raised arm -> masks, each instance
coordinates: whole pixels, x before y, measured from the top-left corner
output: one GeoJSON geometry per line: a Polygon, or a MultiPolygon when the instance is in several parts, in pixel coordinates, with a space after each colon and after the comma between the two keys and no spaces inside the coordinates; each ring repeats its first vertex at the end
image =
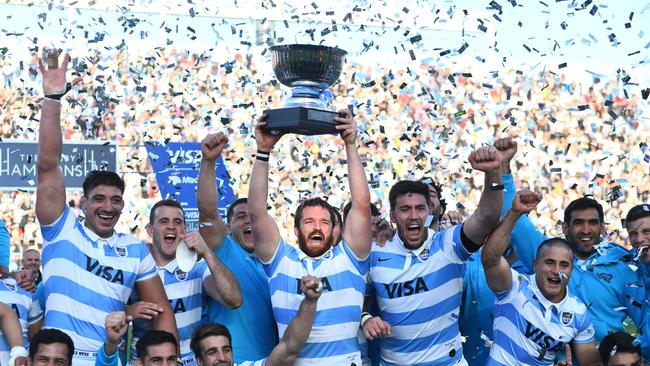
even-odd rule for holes
{"type": "Polygon", "coordinates": [[[533,192],[527,191],[520,191],[517,194],[510,209],[496,228],[490,235],[483,247],[481,256],[487,283],[491,290],[495,293],[502,293],[510,289],[512,285],[512,277],[509,265],[503,254],[509,243],[509,238],[512,230],[517,220],[522,214],[530,212],[541,201],[541,196],[533,192]]]}
{"type": "Polygon", "coordinates": [[[340,110],[339,113],[345,114],[346,118],[334,118],[340,124],[336,127],[340,132],[345,145],[347,159],[348,175],[351,197],[351,210],[347,217],[343,234],[344,239],[356,256],[360,259],[366,259],[370,252],[372,242],[371,225],[370,202],[370,193],[363,165],[359,156],[356,138],[357,138],[357,127],[349,110],[340,110]]]}
{"type": "Polygon", "coordinates": [[[265,111],[259,119],[255,129],[257,148],[256,159],[252,171],[249,184],[248,207],[253,234],[255,238],[255,253],[261,261],[266,262],[270,260],[274,254],[280,241],[280,234],[275,220],[268,214],[267,209],[269,164],[273,148],[281,136],[275,136],[268,133],[264,130],[267,116],[265,111]]]}
{"type": "Polygon", "coordinates": [[[37,217],[41,225],[49,225],[61,216],[65,208],[66,195],[63,176],[60,166],[62,147],[62,133],[60,125],[61,104],[59,100],[47,97],[54,95],[65,93],[66,89],[66,75],[67,67],[70,57],[66,53],[60,68],[58,62],[59,52],[52,49],[48,55],[48,68],[44,66],[42,60],[38,59],[39,67],[43,81],[43,92],[45,96],[42,102],[38,142],[37,173],[37,194],[35,207],[37,217]]]}
{"type": "Polygon", "coordinates": [[[477,209],[467,220],[463,225],[464,234],[468,237],[475,246],[474,248],[465,247],[471,252],[477,251],[484,242],[487,237],[498,224],[503,202],[502,182],[500,169],[501,157],[497,149],[492,146],[484,146],[472,152],[468,159],[473,169],[485,172],[484,188],[477,209]]]}
{"type": "Polygon", "coordinates": [[[175,318],[162,284],[160,277],[156,275],[154,277],[144,280],[136,282],[136,287],[137,293],[142,301],[158,304],[164,309],[153,318],[153,328],[156,330],[164,330],[171,333],[178,339],[178,333],[175,318]]]}
{"type": "Polygon", "coordinates": [[[198,232],[185,233],[184,239],[189,249],[193,250],[204,259],[211,274],[204,281],[204,287],[208,295],[218,302],[229,308],[233,309],[239,307],[242,302],[242,296],[239,283],[232,273],[228,270],[214,254],[213,250],[211,250],[198,232]]]}
{"type": "MultiPolygon", "coordinates": [[[[17,358],[21,358],[21,363],[15,362],[15,366],[20,364],[27,365],[26,360],[27,352],[23,344],[23,336],[20,323],[17,315],[12,308],[0,301],[0,328],[4,337],[10,348],[10,353],[11,361],[15,361],[17,358]]],[[[14,366],[14,364],[9,364],[10,366],[14,366]]]]}
{"type": "Polygon", "coordinates": [[[317,302],[322,292],[322,287],[319,287],[320,281],[318,278],[311,276],[304,276],[301,280],[301,284],[302,290],[305,296],[301,303],[297,314],[290,323],[285,332],[283,337],[276,347],[273,349],[266,362],[266,366],[288,366],[293,365],[297,357],[298,353],[302,348],[307,340],[311,331],[317,307],[317,302]]]}
{"type": "Polygon", "coordinates": [[[221,153],[228,142],[228,138],[222,133],[210,134],[204,138],[201,145],[202,155],[200,170],[197,188],[197,201],[199,212],[199,231],[210,249],[214,252],[223,241],[226,231],[226,227],[218,212],[218,188],[216,185],[216,162],[221,153]]]}
{"type": "Polygon", "coordinates": [[[131,317],[127,316],[125,312],[113,312],[108,314],[105,320],[105,328],[106,338],[104,343],[98,352],[95,363],[95,366],[117,366],[119,363],[119,356],[117,350],[122,338],[128,329],[129,321],[133,320],[131,317]]]}
{"type": "MultiPolygon", "coordinates": [[[[510,179],[512,182],[512,177],[511,162],[517,151],[517,141],[510,137],[495,139],[494,146],[499,152],[501,156],[501,166],[502,182],[504,186],[504,204],[502,205],[501,218],[505,215],[508,210],[516,192],[515,190],[509,190],[505,180],[510,179]]],[[[513,182],[512,186],[514,186],[513,182]]]]}

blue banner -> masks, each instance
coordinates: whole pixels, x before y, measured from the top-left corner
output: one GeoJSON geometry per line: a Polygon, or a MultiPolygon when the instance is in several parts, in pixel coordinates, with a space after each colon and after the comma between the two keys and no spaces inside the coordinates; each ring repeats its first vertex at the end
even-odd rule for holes
{"type": "MultiPolygon", "coordinates": [[[[116,142],[110,141],[63,141],[60,164],[64,179],[66,189],[81,189],[86,176],[93,170],[105,170],[117,172],[118,163],[116,142]]],[[[0,190],[36,190],[36,166],[38,145],[37,141],[9,139],[1,139],[0,144],[0,190]]]]}
{"type": "MultiPolygon", "coordinates": [[[[196,193],[201,161],[201,144],[196,142],[172,142],[165,144],[158,142],[147,142],[145,144],[151,164],[153,168],[161,194],[164,199],[173,199],[180,202],[185,212],[186,227],[188,231],[198,231],[198,220],[199,216],[196,199],[196,193]]],[[[225,219],[227,209],[235,199],[227,171],[221,156],[219,156],[216,165],[216,179],[219,198],[218,202],[219,214],[225,219]]]]}

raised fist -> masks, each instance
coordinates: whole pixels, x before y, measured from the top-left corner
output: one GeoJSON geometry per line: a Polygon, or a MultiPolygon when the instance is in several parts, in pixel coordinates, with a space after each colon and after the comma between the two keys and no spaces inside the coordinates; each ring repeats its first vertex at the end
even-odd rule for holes
{"type": "Polygon", "coordinates": [[[301,277],[301,283],[302,291],[307,299],[312,300],[317,300],[322,293],[322,284],[318,278],[310,275],[301,277]]]}
{"type": "Polygon", "coordinates": [[[202,157],[207,160],[216,160],[221,153],[228,142],[228,138],[223,133],[219,132],[219,133],[207,135],[203,140],[201,144],[202,157]]]}
{"type": "Polygon", "coordinates": [[[513,200],[511,210],[518,213],[525,214],[530,212],[535,209],[538,203],[541,201],[542,197],[541,195],[531,191],[523,190],[518,192],[513,200]]]}
{"type": "Polygon", "coordinates": [[[495,147],[491,146],[484,146],[475,150],[470,154],[468,159],[470,163],[472,168],[481,171],[485,172],[489,172],[500,168],[501,164],[501,156],[499,152],[495,147]]]}
{"type": "Polygon", "coordinates": [[[517,142],[511,137],[498,138],[494,143],[494,147],[498,150],[501,155],[503,164],[508,164],[517,152],[517,142]]]}

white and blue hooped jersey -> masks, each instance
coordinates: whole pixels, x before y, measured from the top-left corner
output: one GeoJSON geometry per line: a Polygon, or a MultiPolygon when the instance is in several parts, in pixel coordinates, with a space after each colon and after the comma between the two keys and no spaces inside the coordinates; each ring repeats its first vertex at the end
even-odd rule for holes
{"type": "Polygon", "coordinates": [[[137,282],[151,279],[156,275],[154,261],[145,244],[140,240],[130,235],[115,233],[109,238],[101,238],[82,224],[70,208],[66,207],[60,218],[53,224],[41,227],[44,243],[42,255],[43,269],[43,293],[45,301],[45,314],[44,327],[61,329],[71,337],[75,345],[74,364],[78,366],[93,365],[98,351],[105,339],[105,318],[111,312],[124,310],[126,303],[137,282]]]}
{"type": "Polygon", "coordinates": [[[281,239],[276,252],[271,260],[263,266],[268,278],[274,317],[277,323],[280,339],[291,321],[295,317],[304,295],[300,291],[301,278],[309,274],[320,278],[323,286],[323,292],[318,301],[316,316],[308,340],[300,352],[295,365],[361,365],[359,346],[357,336],[365,291],[365,278],[368,268],[368,260],[359,260],[343,240],[318,258],[311,258],[298,249],[291,246],[281,239]]]}
{"type": "MultiPolygon", "coordinates": [[[[189,273],[184,272],[179,269],[175,259],[163,267],[158,267],[158,274],[161,279],[172,309],[174,313],[180,341],[180,349],[183,365],[195,366],[197,364],[190,346],[192,335],[201,325],[201,321],[203,305],[204,281],[211,273],[205,260],[198,261],[189,273]]],[[[135,362],[135,347],[137,340],[154,327],[152,321],[138,320],[133,323],[132,362],[135,362]]],[[[138,302],[137,296],[132,296],[132,303],[138,302]]]]}
{"type": "Polygon", "coordinates": [[[512,269],[512,287],[508,291],[496,295],[497,300],[494,308],[494,344],[491,349],[487,365],[540,365],[553,365],[556,353],[564,349],[566,344],[571,342],[582,343],[589,343],[594,341],[594,330],[585,305],[577,298],[568,294],[560,303],[552,303],[543,296],[537,286],[534,274],[529,276],[522,275],[512,269]]]}
{"type": "MultiPolygon", "coordinates": [[[[0,301],[13,310],[16,314],[19,320],[23,335],[23,344],[26,349],[29,349],[28,327],[42,319],[43,315],[42,310],[39,305],[37,300],[33,298],[33,294],[21,288],[13,278],[10,277],[0,280],[0,301]]],[[[5,366],[8,362],[11,348],[1,330],[0,331],[0,364],[5,366]]]]}
{"type": "Polygon", "coordinates": [[[369,276],[376,296],[381,318],[391,326],[391,336],[381,338],[381,365],[466,365],[463,355],[461,337],[458,324],[465,267],[465,263],[470,254],[461,243],[461,226],[456,226],[438,233],[429,229],[427,239],[418,249],[412,250],[407,249],[397,234],[382,247],[374,246],[371,255],[369,276]]]}

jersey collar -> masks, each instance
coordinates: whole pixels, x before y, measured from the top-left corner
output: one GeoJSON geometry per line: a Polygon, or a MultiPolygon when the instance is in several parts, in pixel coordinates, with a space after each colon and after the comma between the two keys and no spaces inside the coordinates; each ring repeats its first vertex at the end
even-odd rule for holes
{"type": "Polygon", "coordinates": [[[403,242],[399,236],[397,232],[395,232],[392,242],[397,250],[404,254],[411,254],[414,256],[419,257],[424,250],[429,250],[429,248],[431,241],[430,239],[435,232],[431,229],[427,229],[427,236],[423,244],[419,247],[415,249],[408,249],[403,242]]]}
{"type": "Polygon", "coordinates": [[[175,258],[174,259],[167,263],[166,265],[162,266],[157,266],[158,270],[162,269],[172,274],[175,273],[177,267],[177,262],[175,258]]]}
{"type": "Polygon", "coordinates": [[[94,232],[90,229],[83,223],[81,225],[83,229],[86,236],[93,242],[101,246],[107,245],[113,248],[117,242],[118,238],[118,235],[116,231],[113,232],[112,236],[105,238],[101,237],[94,232]]]}

